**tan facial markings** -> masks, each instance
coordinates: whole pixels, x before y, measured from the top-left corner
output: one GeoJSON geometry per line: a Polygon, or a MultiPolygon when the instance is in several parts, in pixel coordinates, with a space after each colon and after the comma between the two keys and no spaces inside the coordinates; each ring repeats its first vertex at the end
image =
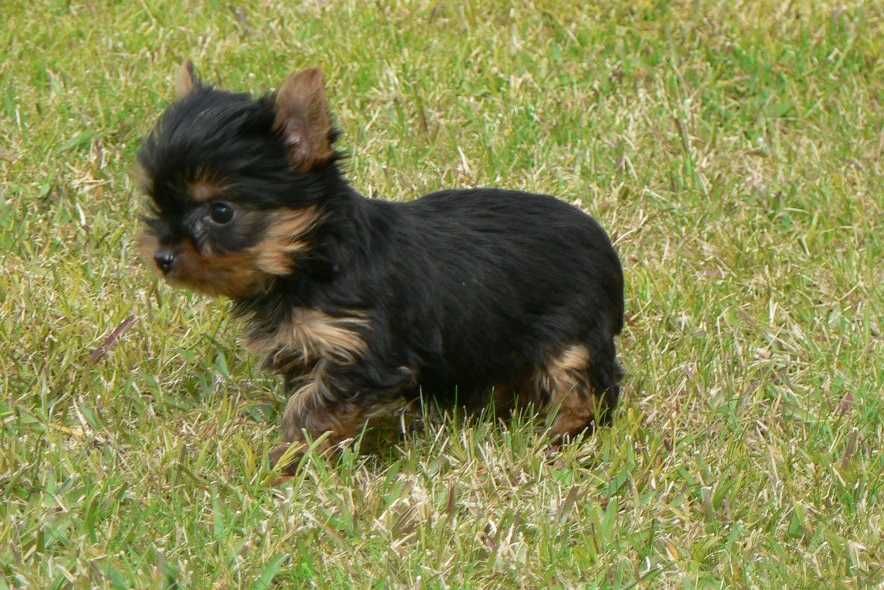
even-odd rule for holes
{"type": "MultiPolygon", "coordinates": [[[[223,295],[235,298],[247,297],[262,292],[274,276],[284,276],[295,271],[296,255],[309,251],[310,245],[306,236],[321,218],[315,207],[305,209],[283,211],[271,213],[272,219],[260,242],[239,252],[215,254],[209,246],[198,252],[189,240],[184,240],[172,247],[176,260],[171,270],[163,276],[170,284],[185,287],[211,295],[223,295]]],[[[155,236],[148,230],[144,232],[139,240],[139,251],[144,261],[150,268],[156,268],[153,258],[161,246],[155,236]]]]}
{"type": "MultiPolygon", "coordinates": [[[[218,255],[204,255],[197,251],[188,240],[174,247],[175,259],[173,267],[163,278],[172,285],[185,287],[210,295],[223,295],[235,298],[252,296],[265,288],[268,277],[255,267],[253,255],[247,252],[218,255]]],[[[156,237],[146,231],[141,237],[139,249],[144,260],[151,268],[155,268],[153,257],[160,247],[156,237]]]]}
{"type": "Polygon", "coordinates": [[[199,179],[188,183],[188,191],[192,199],[197,202],[207,202],[224,196],[225,186],[220,182],[207,179],[199,179]]]}
{"type": "Polygon", "coordinates": [[[322,218],[315,206],[304,209],[294,210],[284,210],[273,214],[270,224],[265,231],[263,241],[252,248],[255,258],[256,267],[270,275],[284,276],[291,273],[294,269],[294,255],[306,252],[310,246],[306,237],[322,218]]]}

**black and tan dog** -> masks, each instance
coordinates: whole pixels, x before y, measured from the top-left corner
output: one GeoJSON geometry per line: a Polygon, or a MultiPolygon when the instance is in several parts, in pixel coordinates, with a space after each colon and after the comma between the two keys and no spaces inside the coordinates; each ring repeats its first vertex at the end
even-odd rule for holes
{"type": "Polygon", "coordinates": [[[138,155],[151,205],[141,243],[143,253],[170,284],[232,299],[234,312],[247,320],[249,347],[266,356],[268,366],[283,376],[290,399],[282,421],[284,444],[272,453],[275,462],[289,445],[327,434],[328,446],[353,436],[371,418],[399,411],[419,398],[476,409],[492,399],[500,410],[524,401],[556,411],[551,434],[566,437],[608,420],[618,398],[620,373],[613,340],[623,326],[623,277],[619,260],[605,232],[591,217],[552,197],[492,189],[449,190],[402,203],[363,198],[348,184],[339,166],[333,127],[320,71],[312,68],[290,76],[276,93],[256,98],[203,85],[186,63],[177,80],[178,99],[161,118],[138,155]]]}

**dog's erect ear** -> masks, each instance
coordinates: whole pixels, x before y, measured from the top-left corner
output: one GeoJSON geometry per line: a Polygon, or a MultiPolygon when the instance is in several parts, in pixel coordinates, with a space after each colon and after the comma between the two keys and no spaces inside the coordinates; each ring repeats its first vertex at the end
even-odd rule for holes
{"type": "Polygon", "coordinates": [[[201,85],[195,74],[193,63],[188,59],[181,64],[178,69],[175,81],[175,93],[177,101],[189,95],[201,85]]]}
{"type": "Polygon", "coordinates": [[[289,159],[293,167],[301,172],[305,172],[321,167],[333,159],[334,153],[332,146],[332,123],[325,91],[323,75],[319,69],[313,68],[290,75],[283,84],[276,96],[276,127],[283,137],[289,149],[289,159]]]}

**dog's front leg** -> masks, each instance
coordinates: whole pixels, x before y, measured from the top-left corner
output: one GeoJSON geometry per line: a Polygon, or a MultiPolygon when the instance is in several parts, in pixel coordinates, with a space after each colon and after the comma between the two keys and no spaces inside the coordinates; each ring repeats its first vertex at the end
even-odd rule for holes
{"type": "Polygon", "coordinates": [[[382,387],[372,388],[359,387],[356,393],[344,384],[349,380],[334,377],[319,371],[292,394],[288,402],[281,424],[284,443],[276,447],[270,454],[271,465],[281,468],[283,472],[291,474],[295,468],[298,456],[307,448],[307,443],[324,436],[318,446],[319,452],[327,451],[342,442],[356,437],[370,419],[394,415],[408,405],[405,395],[406,386],[413,385],[412,372],[401,366],[382,387]],[[286,465],[279,465],[280,461],[292,445],[299,447],[286,458],[286,465]]]}

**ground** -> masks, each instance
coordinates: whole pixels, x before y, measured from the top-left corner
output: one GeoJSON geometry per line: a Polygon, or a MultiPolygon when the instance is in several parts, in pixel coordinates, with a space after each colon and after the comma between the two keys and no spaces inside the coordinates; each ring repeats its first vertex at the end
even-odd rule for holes
{"type": "Polygon", "coordinates": [[[617,3],[433,1],[367,3],[356,0],[277,3],[4,1],[0,44],[0,587],[459,587],[881,587],[882,579],[882,424],[884,283],[882,271],[883,12],[878,2],[780,2],[646,1],[617,3]],[[319,64],[326,74],[352,182],[366,194],[405,201],[440,187],[490,185],[552,193],[593,213],[614,238],[626,270],[627,325],[619,342],[627,377],[615,424],[550,456],[540,421],[449,420],[368,450],[371,436],[336,460],[308,457],[296,479],[282,482],[264,464],[284,401],[278,384],[243,347],[227,304],[160,285],[137,260],[135,238],[142,201],[130,176],[139,140],[172,97],[175,66],[189,56],[207,80],[256,93],[271,90],[292,70],[319,64]]]}

